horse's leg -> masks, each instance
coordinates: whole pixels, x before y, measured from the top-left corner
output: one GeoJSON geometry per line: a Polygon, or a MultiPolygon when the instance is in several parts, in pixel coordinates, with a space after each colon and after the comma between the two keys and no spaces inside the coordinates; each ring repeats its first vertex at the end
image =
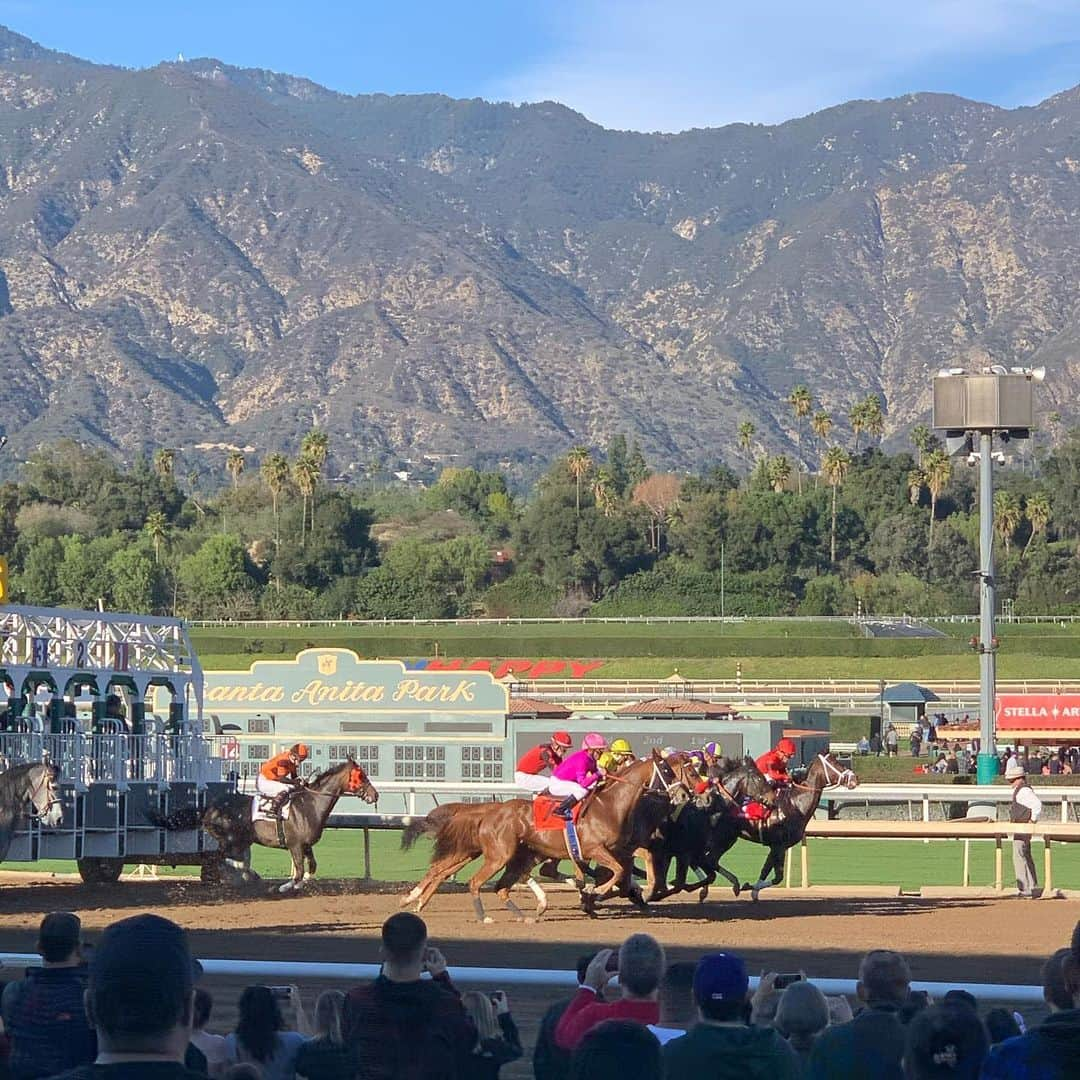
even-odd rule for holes
{"type": "Polygon", "coordinates": [[[485,913],[480,896],[480,887],[506,865],[507,860],[500,854],[486,854],[483,862],[477,872],[470,878],[468,886],[473,902],[474,910],[478,921],[487,924],[493,923],[493,919],[485,913]]]}
{"type": "Polygon", "coordinates": [[[443,860],[437,872],[431,870],[425,879],[426,884],[416,897],[416,906],[415,911],[418,913],[425,907],[439,887],[449,878],[460,870],[472,860],[472,855],[468,856],[459,856],[452,860],[443,860]]]}
{"type": "Polygon", "coordinates": [[[314,878],[317,870],[317,863],[313,853],[313,845],[307,845],[305,849],[305,853],[307,865],[307,869],[302,879],[306,882],[314,878]]]}
{"type": "Polygon", "coordinates": [[[406,894],[399,901],[400,906],[404,908],[417,901],[428,888],[432,881],[436,880],[440,883],[454,871],[447,871],[445,867],[455,865],[459,862],[460,856],[453,856],[445,857],[433,863],[420,881],[406,894]]]}
{"type": "MultiPolygon", "coordinates": [[[[593,894],[593,902],[599,901],[611,895],[630,874],[620,861],[604,845],[599,845],[594,851],[592,856],[599,864],[608,868],[612,873],[610,880],[599,886],[593,894]]],[[[640,896],[640,890],[635,885],[629,893],[636,904],[640,896]]],[[[641,905],[645,904],[642,898],[641,905]]]]}
{"type": "MultiPolygon", "coordinates": [[[[506,866],[495,888],[497,894],[518,921],[533,922],[533,918],[527,918],[510,897],[511,888],[524,877],[529,876],[529,881],[532,882],[531,871],[536,859],[534,855],[527,850],[517,853],[506,866]]],[[[533,891],[538,897],[538,912],[540,912],[540,902],[542,899],[544,911],[547,905],[546,896],[538,885],[533,891]]]]}
{"type": "Polygon", "coordinates": [[[281,894],[299,890],[302,886],[304,866],[304,845],[295,841],[289,850],[293,865],[293,873],[291,879],[282,884],[278,890],[281,894]]]}
{"type": "Polygon", "coordinates": [[[758,900],[761,892],[766,888],[780,884],[783,879],[783,868],[785,848],[781,846],[773,846],[761,870],[758,881],[752,886],[751,895],[754,901],[758,900]],[[771,881],[767,881],[767,875],[771,867],[773,877],[771,881]]]}

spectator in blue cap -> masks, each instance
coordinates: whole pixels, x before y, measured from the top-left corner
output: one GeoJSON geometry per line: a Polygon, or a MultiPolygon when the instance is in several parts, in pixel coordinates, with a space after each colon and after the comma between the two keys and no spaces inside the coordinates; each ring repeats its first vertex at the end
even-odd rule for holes
{"type": "Polygon", "coordinates": [[[184,1067],[192,1026],[194,986],[201,969],[190,953],[186,933],[172,921],[148,913],[123,920],[108,926],[91,956],[86,1004],[89,1017],[97,1031],[98,1055],[95,1063],[63,1074],[58,1080],[197,1080],[202,1075],[184,1067]]]}
{"type": "Polygon", "coordinates": [[[663,1049],[666,1075],[671,1076],[703,1075],[718,1080],[795,1080],[802,1074],[799,1058],[785,1040],[772,1028],[749,1027],[749,980],[743,959],[732,953],[714,953],[701,958],[695,972],[693,990],[700,1022],[685,1035],[668,1042],[663,1049]]]}

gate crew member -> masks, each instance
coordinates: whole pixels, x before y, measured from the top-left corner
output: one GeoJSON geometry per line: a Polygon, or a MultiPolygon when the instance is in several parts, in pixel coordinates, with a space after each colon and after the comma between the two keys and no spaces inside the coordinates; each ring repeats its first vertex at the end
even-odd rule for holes
{"type": "Polygon", "coordinates": [[[305,744],[299,743],[273,757],[261,766],[256,782],[257,791],[271,800],[270,809],[275,816],[281,817],[284,806],[304,784],[298,773],[299,764],[309,757],[309,749],[305,744]]]}
{"type": "Polygon", "coordinates": [[[757,758],[755,764],[766,780],[774,787],[788,787],[792,781],[788,769],[788,763],[796,754],[797,748],[793,740],[789,738],[782,738],[775,748],[757,758]]]}
{"type": "Polygon", "coordinates": [[[568,756],[554,771],[548,789],[552,795],[564,797],[564,802],[552,813],[570,821],[573,808],[601,778],[602,774],[597,760],[606,747],[606,740],[599,733],[589,733],[584,736],[581,750],[568,756]]]}
{"type": "MultiPolygon", "coordinates": [[[[1041,801],[1027,782],[1023,765],[1013,756],[1006,765],[1004,776],[1010,782],[1012,789],[1010,809],[1010,820],[1015,823],[1038,822],[1043,807],[1041,801]]],[[[1019,897],[1033,899],[1037,883],[1036,871],[1032,857],[1030,836],[1014,836],[1013,841],[1013,859],[1019,897]]]]}
{"type": "Polygon", "coordinates": [[[564,731],[556,731],[547,744],[538,745],[525,753],[518,762],[515,770],[514,781],[517,785],[536,793],[542,792],[548,788],[550,778],[542,773],[546,769],[553,770],[562,763],[565,753],[572,745],[570,735],[564,731]]]}
{"type": "Polygon", "coordinates": [[[616,738],[611,744],[609,748],[600,755],[598,762],[601,769],[606,773],[617,772],[626,766],[634,762],[636,758],[628,741],[623,738],[616,738]]]}

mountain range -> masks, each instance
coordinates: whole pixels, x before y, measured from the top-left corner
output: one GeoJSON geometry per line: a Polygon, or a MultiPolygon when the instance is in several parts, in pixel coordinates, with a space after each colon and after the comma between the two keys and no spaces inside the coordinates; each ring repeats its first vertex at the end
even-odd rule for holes
{"type": "Polygon", "coordinates": [[[333,469],[345,473],[405,463],[496,465],[527,475],[575,443],[601,447],[617,431],[637,439],[653,464],[679,469],[740,460],[735,431],[744,418],[756,424],[755,448],[814,459],[820,450],[785,403],[793,385],[806,384],[836,423],[833,438],[848,439],[847,409],[866,394],[881,395],[891,442],[928,417],[931,375],[943,366],[996,362],[1047,366],[1039,408],[1076,420],[1080,398],[1080,88],[1015,111],[935,93],[849,103],[776,126],[738,125],[661,135],[606,130],[558,103],[512,105],[434,96],[340,95],[304,79],[202,59],[131,70],[92,64],[0,28],[0,421],[17,456],[63,435],[132,455],[168,445],[220,469],[226,447],[291,451],[314,423],[330,434],[333,469]]]}

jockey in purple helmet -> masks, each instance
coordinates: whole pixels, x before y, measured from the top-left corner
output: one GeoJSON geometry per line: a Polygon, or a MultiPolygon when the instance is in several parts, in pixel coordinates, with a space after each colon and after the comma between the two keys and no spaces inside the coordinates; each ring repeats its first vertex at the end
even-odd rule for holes
{"type": "Polygon", "coordinates": [[[553,813],[557,816],[570,820],[573,808],[601,778],[602,774],[597,759],[606,747],[606,740],[599,733],[590,733],[584,736],[581,750],[566,757],[553,771],[548,789],[552,795],[562,796],[564,800],[553,813]]]}

